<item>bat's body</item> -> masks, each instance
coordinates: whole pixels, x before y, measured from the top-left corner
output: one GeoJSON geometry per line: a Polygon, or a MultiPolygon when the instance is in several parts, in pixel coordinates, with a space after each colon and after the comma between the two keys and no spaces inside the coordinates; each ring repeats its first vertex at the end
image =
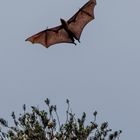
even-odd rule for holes
{"type": "Polygon", "coordinates": [[[68,27],[68,26],[67,22],[63,19],[60,19],[62,26],[65,30],[69,36],[69,37],[72,41],[72,43],[76,45],[76,42],[75,44],[74,39],[78,40],[79,42],[79,40],[75,35],[72,31],[71,33],[71,31],[68,27]]]}
{"type": "Polygon", "coordinates": [[[56,44],[57,43],[72,43],[76,45],[75,41],[76,39],[79,43],[80,41],[80,37],[84,27],[88,23],[92,20],[94,19],[94,15],[93,11],[96,4],[96,0],[89,0],[84,6],[80,8],[78,12],[67,21],[63,20],[65,19],[60,19],[61,23],[62,24],[56,27],[47,29],[36,34],[26,39],[26,41],[29,41],[33,43],[39,43],[46,47],[47,48],[52,45],[56,44]]]}

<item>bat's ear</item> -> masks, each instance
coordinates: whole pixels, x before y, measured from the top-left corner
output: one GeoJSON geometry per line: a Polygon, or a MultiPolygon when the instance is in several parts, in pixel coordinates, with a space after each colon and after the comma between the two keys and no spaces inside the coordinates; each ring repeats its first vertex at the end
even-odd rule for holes
{"type": "Polygon", "coordinates": [[[60,18],[61,24],[65,26],[66,25],[66,21],[64,19],[60,18]]]}
{"type": "Polygon", "coordinates": [[[66,21],[64,19],[60,18],[60,21],[62,22],[66,21]]]}

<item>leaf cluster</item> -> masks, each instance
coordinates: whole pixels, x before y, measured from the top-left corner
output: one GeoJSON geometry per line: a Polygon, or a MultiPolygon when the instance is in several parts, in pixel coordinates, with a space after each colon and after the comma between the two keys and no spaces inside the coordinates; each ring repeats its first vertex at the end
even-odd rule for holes
{"type": "Polygon", "coordinates": [[[119,138],[121,131],[121,130],[113,132],[111,131],[113,130],[109,129],[108,124],[107,122],[104,122],[100,125],[96,123],[97,112],[96,110],[93,114],[93,121],[90,122],[89,125],[86,125],[86,114],[84,111],[81,117],[82,118],[76,118],[74,113],[70,110],[70,107],[69,100],[66,100],[67,106],[66,114],[66,118],[65,122],[61,124],[59,118],[56,105],[51,105],[49,100],[48,97],[45,101],[46,106],[47,106],[46,110],[41,110],[37,107],[33,106],[31,106],[31,112],[27,112],[26,105],[23,105],[23,113],[19,115],[18,119],[13,111],[11,115],[14,123],[13,126],[9,126],[7,121],[5,119],[1,118],[0,119],[0,140],[106,140],[106,139],[110,140],[114,140],[119,138]]]}

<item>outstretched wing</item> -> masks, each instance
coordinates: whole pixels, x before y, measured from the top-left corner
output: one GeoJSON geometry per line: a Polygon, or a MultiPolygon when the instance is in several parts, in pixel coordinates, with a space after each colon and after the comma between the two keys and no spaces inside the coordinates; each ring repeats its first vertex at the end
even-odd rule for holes
{"type": "Polygon", "coordinates": [[[77,39],[79,41],[81,33],[85,25],[89,22],[94,19],[94,15],[93,10],[96,4],[96,0],[89,0],[83,7],[79,9],[79,10],[74,16],[70,18],[67,22],[68,29],[66,30],[63,25],[58,26],[53,28],[47,29],[36,34],[26,39],[26,41],[29,41],[33,43],[39,43],[46,47],[47,48],[52,45],[56,44],[57,43],[74,43],[73,37],[77,39]],[[69,31],[75,35],[71,37],[70,36],[70,35],[68,31],[69,31]]]}
{"type": "Polygon", "coordinates": [[[77,38],[79,40],[84,27],[86,27],[84,26],[90,22],[90,21],[94,19],[94,8],[96,4],[96,0],[89,0],[84,6],[80,8],[78,12],[67,21],[69,30],[73,32],[77,38]]]}
{"type": "Polygon", "coordinates": [[[61,25],[53,28],[47,29],[36,34],[26,39],[25,41],[29,41],[33,43],[39,43],[46,47],[47,48],[52,45],[56,44],[57,43],[73,43],[73,42],[66,31],[65,30],[61,25]]]}

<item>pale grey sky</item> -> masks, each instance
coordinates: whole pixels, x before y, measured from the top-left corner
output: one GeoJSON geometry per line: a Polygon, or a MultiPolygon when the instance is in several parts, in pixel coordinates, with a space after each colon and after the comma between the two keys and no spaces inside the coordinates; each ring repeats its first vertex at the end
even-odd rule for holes
{"type": "Polygon", "coordinates": [[[125,140],[134,140],[139,138],[140,128],[140,119],[140,72],[140,22],[140,0],[97,0],[97,5],[95,9],[95,20],[86,26],[81,37],[81,43],[76,46],[69,44],[59,44],[47,49],[38,44],[34,45],[24,40],[31,35],[47,28],[48,27],[53,27],[60,24],[60,18],[68,19],[88,0],[81,0],[77,1],[73,0],[56,0],[26,0],[22,1],[16,0],[1,0],[0,5],[0,111],[0,117],[9,118],[11,111],[15,110],[20,114],[22,104],[43,106],[43,102],[46,97],[50,98],[53,103],[58,105],[60,115],[62,115],[65,108],[65,102],[66,98],[70,99],[73,109],[78,115],[85,111],[89,117],[90,122],[92,112],[95,110],[99,111],[98,121],[108,121],[111,126],[109,126],[115,130],[122,129],[123,131],[120,139],[125,140]]]}

